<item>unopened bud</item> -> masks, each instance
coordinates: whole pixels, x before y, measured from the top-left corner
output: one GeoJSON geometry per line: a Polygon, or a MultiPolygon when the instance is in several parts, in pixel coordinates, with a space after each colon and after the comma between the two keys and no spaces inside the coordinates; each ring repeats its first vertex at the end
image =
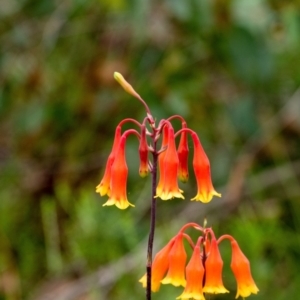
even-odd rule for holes
{"type": "Polygon", "coordinates": [[[121,73],[117,72],[114,72],[114,77],[117,82],[121,85],[126,92],[137,98],[140,98],[140,96],[133,88],[124,78],[121,73]]]}

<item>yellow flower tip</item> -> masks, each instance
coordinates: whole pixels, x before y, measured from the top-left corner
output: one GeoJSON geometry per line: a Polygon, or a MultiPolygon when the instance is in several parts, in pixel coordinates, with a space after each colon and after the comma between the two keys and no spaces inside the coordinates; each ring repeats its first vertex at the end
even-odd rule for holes
{"type": "Polygon", "coordinates": [[[191,201],[200,201],[204,203],[207,203],[211,201],[212,197],[212,195],[208,195],[198,194],[193,198],[192,197],[191,201]]]}
{"type": "MultiPolygon", "coordinates": [[[[155,278],[152,278],[151,288],[152,292],[156,292],[159,291],[160,285],[160,281],[155,280],[155,278]]],[[[139,281],[142,285],[143,288],[146,288],[147,286],[147,274],[145,273],[141,279],[139,281]]]]}
{"type": "Polygon", "coordinates": [[[97,186],[96,187],[96,193],[98,193],[102,196],[108,195],[109,197],[109,188],[106,187],[100,184],[97,186]]]}
{"type": "Polygon", "coordinates": [[[159,197],[163,200],[171,200],[175,198],[179,198],[184,200],[185,198],[181,193],[182,191],[178,192],[172,192],[174,193],[168,192],[170,193],[163,192],[159,195],[155,197],[159,197]]]}
{"type": "Polygon", "coordinates": [[[176,287],[181,286],[185,287],[186,285],[186,280],[184,279],[180,279],[168,277],[166,277],[160,282],[163,284],[171,284],[176,287]]]}
{"type": "Polygon", "coordinates": [[[115,204],[117,207],[118,208],[122,210],[127,209],[129,206],[134,207],[136,206],[127,201],[123,201],[121,202],[116,202],[115,204]]]}
{"type": "Polygon", "coordinates": [[[252,286],[248,286],[240,287],[238,288],[237,293],[235,298],[237,299],[240,296],[244,298],[245,298],[251,295],[252,294],[256,294],[260,291],[259,290],[255,284],[254,286],[250,285],[252,286]]]}
{"type": "Polygon", "coordinates": [[[152,283],[151,288],[152,292],[158,292],[160,288],[160,282],[156,282],[158,283],[152,283]]]}
{"type": "Polygon", "coordinates": [[[115,201],[113,199],[109,199],[107,202],[102,205],[103,206],[110,206],[115,205],[115,201]]]}
{"type": "Polygon", "coordinates": [[[221,193],[217,193],[215,190],[213,193],[213,195],[221,198],[222,197],[221,193]]]}
{"type": "Polygon", "coordinates": [[[146,289],[147,283],[147,276],[145,273],[139,281],[142,285],[144,289],[145,287],[146,289]]]}
{"type": "Polygon", "coordinates": [[[101,197],[102,195],[101,194],[101,190],[102,190],[100,185],[96,186],[96,193],[100,193],[101,197]]]}
{"type": "Polygon", "coordinates": [[[217,191],[213,191],[209,193],[198,193],[195,197],[190,200],[193,201],[200,201],[204,203],[208,203],[212,200],[213,196],[221,197],[221,194],[216,192],[217,191]]]}
{"type": "Polygon", "coordinates": [[[205,298],[203,294],[193,293],[191,293],[183,292],[180,296],[175,299],[187,300],[192,299],[190,298],[197,300],[205,300],[205,298]]]}
{"type": "Polygon", "coordinates": [[[117,201],[114,199],[108,199],[108,201],[101,206],[109,206],[116,205],[116,207],[122,210],[123,210],[129,207],[130,206],[134,207],[136,206],[127,201],[129,200],[117,201]]]}
{"type": "Polygon", "coordinates": [[[162,200],[171,200],[175,198],[179,198],[184,199],[186,198],[182,195],[183,191],[183,190],[180,189],[168,191],[164,191],[163,189],[158,189],[157,187],[155,198],[159,197],[162,200]]]}
{"type": "Polygon", "coordinates": [[[209,287],[204,287],[203,290],[204,293],[214,294],[218,294],[229,293],[229,291],[223,286],[207,286],[209,287]]]}

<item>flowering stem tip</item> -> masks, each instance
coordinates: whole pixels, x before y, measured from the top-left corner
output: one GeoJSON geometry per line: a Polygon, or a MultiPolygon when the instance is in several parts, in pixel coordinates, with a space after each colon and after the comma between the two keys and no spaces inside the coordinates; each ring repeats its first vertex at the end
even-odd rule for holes
{"type": "Polygon", "coordinates": [[[214,196],[222,197],[213,186],[209,159],[203,148],[197,133],[190,129],[182,116],[176,115],[160,120],[157,124],[147,104],[119,72],[114,72],[114,78],[125,91],[140,101],[145,109],[145,116],[142,122],[129,118],[123,119],[116,127],[112,149],[107,159],[102,179],[96,187],[96,192],[109,198],[102,206],[115,206],[122,210],[135,206],[127,199],[127,182],[129,169],[126,160],[126,141],[132,135],[138,138],[139,175],[143,178],[150,173],[152,182],[151,193],[151,215],[147,254],[146,274],[140,280],[146,291],[146,299],[151,300],[151,292],[157,292],[162,284],[170,284],[184,287],[184,291],[176,299],[192,299],[205,300],[205,294],[229,293],[223,284],[222,277],[223,262],[218,246],[223,239],[230,238],[232,249],[231,268],[237,281],[237,297],[247,297],[251,294],[256,294],[258,290],[251,276],[249,261],[241,251],[237,243],[232,237],[225,235],[217,240],[211,228],[204,228],[196,223],[189,223],[182,227],[176,236],[171,239],[169,243],[152,258],[156,218],[156,208],[158,197],[162,200],[184,199],[183,191],[179,186],[178,180],[186,183],[189,179],[189,158],[190,154],[188,141],[189,137],[193,145],[193,155],[191,163],[193,168],[197,189],[196,196],[190,200],[206,203],[210,202],[214,196]],[[200,235],[196,243],[184,231],[192,226],[200,235]],[[192,255],[189,261],[183,240],[186,240],[191,248],[192,255]],[[176,131],[173,126],[173,121],[181,121],[181,129],[176,131]],[[123,130],[123,125],[129,123],[137,128],[123,130]],[[159,179],[157,184],[157,174],[159,174],[159,179]]]}

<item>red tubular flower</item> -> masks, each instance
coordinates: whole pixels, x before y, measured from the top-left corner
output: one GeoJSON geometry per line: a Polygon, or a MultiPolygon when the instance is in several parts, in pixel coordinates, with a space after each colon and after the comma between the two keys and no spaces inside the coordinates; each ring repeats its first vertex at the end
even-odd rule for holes
{"type": "Polygon", "coordinates": [[[126,136],[123,135],[120,140],[119,147],[116,153],[114,161],[111,167],[110,194],[108,201],[102,206],[107,206],[116,205],[120,209],[125,209],[129,206],[135,206],[128,202],[126,188],[128,172],[128,168],[126,163],[125,152],[125,148],[126,136]]]}
{"type": "Polygon", "coordinates": [[[96,192],[101,194],[99,195],[103,196],[106,195],[110,196],[110,187],[111,171],[111,167],[114,161],[116,152],[119,146],[119,144],[121,136],[121,126],[117,126],[114,139],[112,150],[108,158],[103,178],[99,184],[96,188],[96,192]]]}
{"type": "Polygon", "coordinates": [[[191,299],[189,298],[200,300],[205,300],[202,289],[202,282],[204,274],[204,270],[201,259],[200,246],[197,244],[194,248],[194,250],[191,258],[186,268],[186,286],[184,292],[178,297],[175,299],[191,299]]]}
{"type": "Polygon", "coordinates": [[[198,189],[197,195],[190,200],[202,201],[204,203],[210,202],[213,196],[221,197],[221,194],[217,193],[214,188],[212,184],[211,178],[210,165],[208,158],[202,146],[198,137],[195,133],[191,134],[194,144],[194,151],[193,166],[196,178],[198,189]]]}
{"type": "MultiPolygon", "coordinates": [[[[152,273],[151,288],[152,292],[156,292],[159,290],[161,282],[167,271],[169,266],[169,261],[168,257],[171,250],[174,244],[175,238],[173,238],[166,246],[157,253],[153,261],[152,266],[152,273]]],[[[138,281],[141,282],[144,288],[146,288],[147,284],[147,274],[146,274],[138,281]]]]}
{"type": "Polygon", "coordinates": [[[163,200],[169,200],[175,197],[184,199],[184,196],[182,194],[183,191],[179,189],[177,179],[179,161],[176,149],[174,134],[174,129],[169,125],[168,134],[168,144],[163,163],[163,175],[161,172],[161,176],[163,176],[161,186],[157,190],[156,197],[160,197],[163,200]]]}
{"type": "MultiPolygon", "coordinates": [[[[179,165],[178,174],[178,178],[183,182],[187,182],[189,177],[188,166],[188,157],[189,151],[187,139],[187,132],[185,131],[184,130],[181,134],[181,136],[177,152],[178,153],[179,165]]],[[[182,123],[182,128],[186,128],[187,127],[185,122],[182,123]]]]}
{"type": "Polygon", "coordinates": [[[252,277],[251,273],[249,260],[246,257],[242,252],[238,244],[235,240],[231,239],[232,253],[231,268],[233,272],[237,282],[237,290],[236,299],[240,296],[244,298],[250,296],[251,293],[256,294],[259,290],[256,285],[252,277]]]}
{"type": "Polygon", "coordinates": [[[204,246],[205,252],[205,253],[209,253],[210,249],[211,243],[209,239],[206,239],[205,242],[204,246]]]}
{"type": "MultiPolygon", "coordinates": [[[[156,195],[157,195],[161,194],[163,185],[164,183],[164,159],[166,154],[166,150],[162,152],[161,152],[158,157],[158,164],[160,176],[158,184],[156,190],[156,195]]],[[[163,132],[162,143],[161,148],[167,147],[168,143],[168,127],[166,126],[163,127],[163,132]]]]}
{"type": "Polygon", "coordinates": [[[205,283],[203,290],[203,292],[212,294],[225,293],[230,292],[224,287],[222,279],[222,274],[223,262],[219,251],[217,242],[215,238],[213,238],[211,242],[210,249],[207,260],[205,262],[205,268],[206,272],[205,283]]]}
{"type": "Polygon", "coordinates": [[[175,286],[180,286],[180,285],[185,287],[186,283],[185,276],[185,267],[187,255],[186,254],[183,243],[183,234],[181,233],[175,237],[175,241],[169,255],[169,268],[168,272],[166,276],[161,282],[163,284],[171,284],[175,286]]]}
{"type": "Polygon", "coordinates": [[[139,152],[140,162],[139,173],[141,177],[143,177],[147,176],[149,172],[148,163],[148,147],[146,135],[146,129],[145,125],[142,125],[141,130],[141,135],[139,147],[139,152]]]}

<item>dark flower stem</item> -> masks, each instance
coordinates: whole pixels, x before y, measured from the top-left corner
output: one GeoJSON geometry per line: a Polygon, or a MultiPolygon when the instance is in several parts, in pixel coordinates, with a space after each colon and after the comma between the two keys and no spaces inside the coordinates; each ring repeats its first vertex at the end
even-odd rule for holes
{"type": "Polygon", "coordinates": [[[153,246],[155,229],[156,215],[156,201],[155,194],[156,196],[157,174],[157,168],[158,154],[156,150],[156,141],[154,141],[153,146],[154,150],[153,152],[152,179],[151,208],[151,212],[150,229],[148,242],[147,255],[147,277],[146,298],[147,300],[151,300],[151,288],[152,268],[152,258],[153,246]]]}

